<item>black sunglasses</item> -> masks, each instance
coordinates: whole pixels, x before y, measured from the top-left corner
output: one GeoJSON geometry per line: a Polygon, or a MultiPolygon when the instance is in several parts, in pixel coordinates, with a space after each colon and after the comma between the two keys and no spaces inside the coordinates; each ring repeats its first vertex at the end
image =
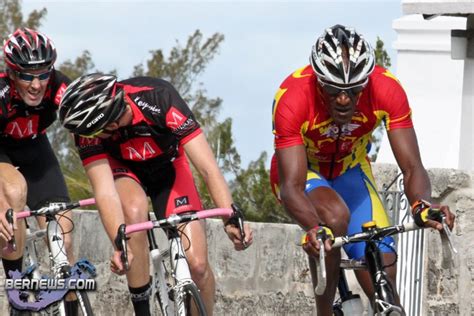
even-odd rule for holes
{"type": "Polygon", "coordinates": [[[49,79],[49,78],[51,74],[51,70],[46,71],[46,72],[38,74],[34,74],[22,72],[16,72],[17,77],[21,80],[28,82],[32,82],[35,78],[38,78],[38,80],[43,81],[49,79]]]}
{"type": "Polygon", "coordinates": [[[366,81],[357,85],[349,87],[342,87],[327,83],[322,81],[318,81],[323,90],[329,95],[332,96],[336,96],[343,92],[351,96],[355,96],[362,92],[365,87],[366,87],[367,83],[366,81]]]}

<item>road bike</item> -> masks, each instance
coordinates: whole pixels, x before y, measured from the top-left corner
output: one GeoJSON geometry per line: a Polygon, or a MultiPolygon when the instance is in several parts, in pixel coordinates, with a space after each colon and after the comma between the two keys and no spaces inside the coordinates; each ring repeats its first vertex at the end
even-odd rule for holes
{"type": "MultiPolygon", "coordinates": [[[[348,315],[362,315],[362,309],[359,304],[346,304],[351,311],[344,310],[344,302],[357,301],[359,295],[353,295],[348,286],[344,274],[344,269],[366,269],[370,272],[371,279],[375,292],[373,299],[369,305],[369,314],[379,315],[402,316],[406,315],[403,309],[395,303],[395,291],[385,272],[385,268],[396,263],[396,260],[388,265],[384,265],[379,245],[385,237],[392,236],[397,234],[425,228],[419,226],[414,222],[379,228],[373,220],[362,225],[362,232],[346,236],[336,237],[332,244],[332,248],[339,248],[347,244],[361,242],[366,243],[365,252],[365,259],[361,260],[348,259],[341,261],[341,273],[338,285],[339,294],[342,300],[333,306],[335,316],[348,315]]],[[[318,279],[315,289],[316,294],[321,295],[325,290],[326,285],[325,254],[324,247],[320,247],[320,253],[319,260],[317,264],[318,269],[317,273],[318,279]]],[[[457,253],[452,241],[451,233],[445,221],[445,216],[437,209],[433,208],[428,210],[427,218],[439,222],[443,225],[443,233],[448,239],[449,245],[453,253],[457,253]]],[[[316,236],[322,246],[327,238],[323,231],[316,236]]]]}
{"type": "MultiPolygon", "coordinates": [[[[66,281],[80,283],[74,280],[91,280],[95,275],[95,267],[85,259],[79,260],[75,265],[71,266],[67,258],[64,242],[64,234],[71,232],[64,232],[56,217],[58,213],[76,208],[96,204],[93,198],[71,203],[53,203],[38,210],[23,211],[16,214],[17,220],[35,216],[46,216],[47,227],[33,232],[27,224],[27,232],[25,241],[24,262],[24,273],[16,271],[11,276],[13,280],[21,279],[28,280],[30,284],[47,284],[52,287],[59,287],[55,290],[43,290],[27,292],[13,289],[7,291],[10,304],[18,311],[28,311],[36,315],[57,315],[66,316],[64,297],[70,289],[62,286],[66,281]],[[51,277],[41,275],[36,244],[39,240],[44,240],[46,236],[47,247],[48,245],[51,277]]],[[[78,303],[79,309],[83,315],[93,315],[91,305],[86,291],[80,290],[74,290],[78,303]]],[[[15,239],[11,239],[5,251],[16,249],[15,239]]],[[[6,216],[9,223],[13,226],[13,211],[9,210],[6,216]]]]}
{"type": "Polygon", "coordinates": [[[127,241],[129,234],[141,231],[147,231],[153,272],[152,296],[163,316],[172,316],[177,315],[182,316],[189,315],[192,305],[196,309],[199,315],[208,315],[198,289],[192,278],[182,242],[183,236],[187,238],[182,230],[182,226],[192,221],[213,217],[224,217],[229,218],[228,224],[231,224],[239,228],[241,241],[245,241],[243,212],[234,204],[231,209],[222,208],[174,214],[165,219],[129,225],[122,224],[119,228],[115,243],[118,249],[122,251],[121,259],[127,270],[128,268],[127,241]],[[169,249],[159,250],[153,234],[155,228],[163,229],[166,233],[168,239],[169,249]]]}

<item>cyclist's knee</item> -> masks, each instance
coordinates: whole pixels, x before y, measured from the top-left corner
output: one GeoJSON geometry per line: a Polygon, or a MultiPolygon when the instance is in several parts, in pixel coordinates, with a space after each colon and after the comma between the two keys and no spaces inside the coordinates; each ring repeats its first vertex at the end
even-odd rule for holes
{"type": "Polygon", "coordinates": [[[336,236],[345,235],[347,231],[350,219],[350,213],[348,209],[345,205],[336,205],[332,207],[332,216],[328,216],[325,220],[325,224],[330,227],[333,232],[336,236]]]}
{"type": "Polygon", "coordinates": [[[127,224],[133,224],[142,222],[147,220],[147,208],[142,206],[138,203],[137,204],[125,205],[123,206],[124,210],[124,214],[125,220],[127,224]]]}
{"type": "Polygon", "coordinates": [[[190,269],[193,279],[197,282],[204,279],[208,278],[212,272],[211,268],[207,259],[208,258],[200,258],[194,257],[193,259],[189,260],[190,269]]]}
{"type": "Polygon", "coordinates": [[[18,211],[24,207],[26,203],[27,191],[27,186],[26,181],[22,175],[18,173],[19,175],[7,181],[2,180],[2,188],[3,194],[5,198],[14,209],[18,211]]]}

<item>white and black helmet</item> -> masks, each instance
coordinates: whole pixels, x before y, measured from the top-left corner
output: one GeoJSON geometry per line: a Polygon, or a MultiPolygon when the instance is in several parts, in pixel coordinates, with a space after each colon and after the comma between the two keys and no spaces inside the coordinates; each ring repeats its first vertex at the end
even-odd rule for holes
{"type": "Polygon", "coordinates": [[[366,83],[375,66],[375,57],[373,49],[363,37],[352,28],[340,25],[336,25],[326,29],[324,33],[316,42],[312,49],[310,60],[313,69],[317,75],[320,82],[345,87],[358,86],[366,83]],[[346,62],[344,62],[344,54],[347,54],[346,62]]]}
{"type": "Polygon", "coordinates": [[[59,109],[59,117],[62,125],[73,133],[85,136],[91,136],[97,134],[109,124],[115,121],[121,116],[125,108],[123,89],[117,89],[117,78],[112,75],[106,75],[98,73],[80,76],[68,86],[62,98],[59,109]]]}

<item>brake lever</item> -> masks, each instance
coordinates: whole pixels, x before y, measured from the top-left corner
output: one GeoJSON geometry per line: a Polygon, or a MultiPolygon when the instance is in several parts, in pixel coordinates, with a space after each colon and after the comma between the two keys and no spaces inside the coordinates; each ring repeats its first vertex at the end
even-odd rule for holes
{"type": "Polygon", "coordinates": [[[326,255],[325,253],[324,244],[324,237],[322,236],[318,236],[319,248],[319,263],[317,267],[316,268],[318,271],[318,283],[314,289],[314,293],[316,293],[316,295],[323,295],[326,288],[327,279],[326,276],[326,262],[324,259],[326,255]]]}
{"type": "Polygon", "coordinates": [[[454,245],[452,238],[452,234],[445,220],[445,216],[442,216],[441,225],[442,223],[443,229],[443,230],[447,238],[449,246],[451,250],[454,254],[456,254],[458,253],[454,245]]]}
{"type": "Polygon", "coordinates": [[[125,270],[129,271],[128,254],[127,245],[126,226],[125,224],[121,224],[118,229],[117,235],[114,241],[115,244],[118,250],[122,252],[120,256],[121,261],[124,266],[125,270]]]}
{"type": "Polygon", "coordinates": [[[319,262],[317,262],[317,284],[314,290],[317,296],[318,295],[322,295],[325,291],[327,283],[326,269],[325,260],[325,250],[324,239],[325,241],[324,235],[320,234],[318,234],[317,239],[320,245],[319,256],[319,262]]]}
{"type": "MultiPolygon", "coordinates": [[[[7,221],[11,226],[12,230],[14,229],[13,222],[14,221],[13,216],[13,209],[11,208],[9,209],[8,209],[5,216],[7,221]]],[[[16,245],[15,237],[13,235],[10,241],[8,241],[8,243],[10,248],[14,251],[16,251],[17,248],[16,245]]]]}
{"type": "Polygon", "coordinates": [[[240,239],[244,248],[244,249],[248,247],[247,243],[245,240],[246,234],[245,236],[244,223],[244,216],[242,211],[238,205],[232,204],[231,206],[234,212],[233,216],[227,222],[239,228],[240,234],[240,239]]]}
{"type": "Polygon", "coordinates": [[[447,238],[449,247],[454,254],[458,253],[454,245],[452,238],[452,234],[450,230],[448,225],[447,225],[445,220],[446,218],[445,216],[439,209],[435,208],[430,208],[428,212],[428,218],[432,220],[434,220],[442,224],[443,229],[444,233],[447,238]]]}

